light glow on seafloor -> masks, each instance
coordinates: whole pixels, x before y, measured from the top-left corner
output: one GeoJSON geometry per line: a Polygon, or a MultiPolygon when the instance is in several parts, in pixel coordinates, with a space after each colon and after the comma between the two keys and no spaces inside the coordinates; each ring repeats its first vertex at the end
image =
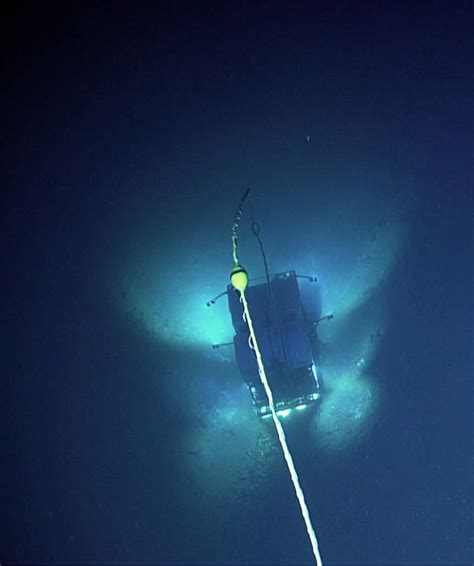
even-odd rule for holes
{"type": "Polygon", "coordinates": [[[211,279],[215,284],[210,283],[208,278],[201,281],[195,276],[192,284],[186,284],[185,278],[181,280],[176,278],[174,284],[170,283],[168,288],[163,288],[162,282],[154,284],[152,279],[160,280],[159,274],[154,275],[152,266],[149,273],[140,281],[130,281],[124,290],[125,310],[141,321],[150,332],[156,335],[159,340],[165,343],[209,347],[229,341],[232,336],[232,326],[228,315],[227,296],[223,297],[209,308],[206,303],[216,293],[216,289],[220,291],[224,290],[227,283],[224,277],[220,278],[215,277],[211,279]]]}
{"type": "MultiPolygon", "coordinates": [[[[210,490],[221,493],[231,478],[249,473],[260,475],[274,451],[267,420],[256,417],[248,390],[236,386],[222,402],[221,385],[214,385],[203,392],[201,374],[208,371],[210,376],[219,366],[234,384],[241,384],[231,347],[212,349],[210,345],[231,342],[233,332],[225,295],[211,307],[206,306],[207,301],[226,289],[229,272],[229,238],[217,241],[203,228],[203,232],[189,238],[189,249],[169,250],[164,261],[160,256],[160,244],[149,243],[141,251],[121,254],[120,270],[110,277],[115,282],[114,293],[118,307],[137,320],[162,343],[177,347],[184,354],[174,370],[179,379],[173,380],[173,388],[181,387],[192,401],[186,404],[193,415],[182,446],[183,469],[210,490]],[[198,377],[195,369],[181,368],[189,351],[200,356],[198,377]],[[194,240],[202,242],[206,254],[196,254],[194,240]]],[[[325,389],[314,410],[302,411],[299,426],[308,426],[309,444],[317,455],[338,456],[355,449],[368,437],[381,407],[383,392],[371,370],[371,363],[384,336],[385,306],[383,285],[390,276],[404,243],[406,228],[400,217],[381,214],[382,220],[373,211],[365,217],[355,214],[350,206],[338,208],[334,211],[323,211],[299,220],[298,229],[282,240],[272,239],[272,234],[281,234],[280,226],[265,226],[265,242],[272,273],[290,269],[318,277],[317,289],[321,296],[323,314],[334,313],[334,319],[318,325],[318,335],[325,348],[320,357],[325,389]]],[[[252,247],[246,247],[245,265],[252,276],[262,275],[261,261],[252,239],[252,247]]],[[[302,281],[302,298],[310,297],[316,286],[302,281]]],[[[182,396],[175,389],[171,395],[182,404],[182,396]]]]}
{"type": "Polygon", "coordinates": [[[380,391],[375,380],[365,375],[341,374],[332,382],[326,393],[322,398],[318,411],[313,415],[312,430],[312,435],[314,446],[319,454],[330,456],[346,453],[347,451],[356,450],[363,440],[368,437],[378,416],[381,401],[380,396],[380,391]]]}

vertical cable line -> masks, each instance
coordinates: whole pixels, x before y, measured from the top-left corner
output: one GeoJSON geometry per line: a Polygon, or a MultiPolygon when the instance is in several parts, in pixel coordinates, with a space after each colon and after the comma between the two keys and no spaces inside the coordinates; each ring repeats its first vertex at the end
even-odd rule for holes
{"type": "Polygon", "coordinates": [[[239,292],[244,311],[243,317],[249,329],[251,346],[255,354],[260,378],[266,393],[274,424],[277,431],[278,437],[296,494],[306,527],[317,566],[323,565],[319,550],[318,541],[311,520],[309,512],[289,448],[286,439],[283,427],[278,417],[274,404],[272,391],[268,382],[263,361],[254,328],[248,303],[246,298],[245,291],[248,285],[248,275],[244,267],[239,263],[237,239],[237,232],[245,201],[250,193],[248,188],[240,200],[233,222],[232,229],[233,259],[234,263],[230,278],[233,286],[239,292]]]}

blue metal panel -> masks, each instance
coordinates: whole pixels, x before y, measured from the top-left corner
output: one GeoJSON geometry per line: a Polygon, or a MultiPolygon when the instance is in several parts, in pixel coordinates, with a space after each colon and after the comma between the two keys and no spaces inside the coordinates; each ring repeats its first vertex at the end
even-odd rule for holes
{"type": "Polygon", "coordinates": [[[278,313],[281,321],[285,322],[287,320],[303,320],[303,313],[301,305],[298,285],[296,277],[292,274],[287,277],[275,278],[272,283],[275,300],[278,309],[278,313]]]}
{"type": "Polygon", "coordinates": [[[289,323],[284,326],[283,331],[290,369],[296,369],[309,366],[313,363],[312,351],[311,350],[307,335],[304,329],[304,326],[296,322],[292,323],[289,323]]]}
{"type": "MultiPolygon", "coordinates": [[[[283,338],[290,369],[298,369],[312,364],[312,354],[305,328],[304,316],[300,300],[298,284],[295,274],[291,272],[273,278],[271,282],[275,301],[274,306],[269,288],[267,283],[249,286],[246,294],[256,334],[263,360],[266,366],[280,366],[286,364],[285,354],[282,342],[283,338]],[[275,312],[275,306],[278,314],[278,321],[275,312]]],[[[240,300],[240,296],[230,287],[228,294],[229,308],[236,333],[234,343],[237,362],[241,372],[247,375],[257,376],[257,367],[253,351],[248,347],[248,330],[242,316],[243,309],[240,300]]]]}

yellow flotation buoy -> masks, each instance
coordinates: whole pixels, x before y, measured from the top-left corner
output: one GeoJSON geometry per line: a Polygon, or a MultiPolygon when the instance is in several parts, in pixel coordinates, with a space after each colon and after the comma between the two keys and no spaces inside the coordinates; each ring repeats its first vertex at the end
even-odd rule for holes
{"type": "Polygon", "coordinates": [[[249,277],[248,279],[248,274],[244,267],[236,262],[231,272],[230,279],[232,285],[236,289],[241,293],[245,291],[248,285],[249,277]]]}

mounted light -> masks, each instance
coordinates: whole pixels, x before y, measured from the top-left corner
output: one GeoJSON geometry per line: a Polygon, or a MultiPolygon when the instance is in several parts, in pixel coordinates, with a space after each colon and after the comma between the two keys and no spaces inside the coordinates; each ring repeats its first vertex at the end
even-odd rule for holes
{"type": "Polygon", "coordinates": [[[284,409],[286,410],[279,411],[278,410],[277,415],[283,418],[284,418],[290,415],[291,411],[291,409],[284,409]]]}

